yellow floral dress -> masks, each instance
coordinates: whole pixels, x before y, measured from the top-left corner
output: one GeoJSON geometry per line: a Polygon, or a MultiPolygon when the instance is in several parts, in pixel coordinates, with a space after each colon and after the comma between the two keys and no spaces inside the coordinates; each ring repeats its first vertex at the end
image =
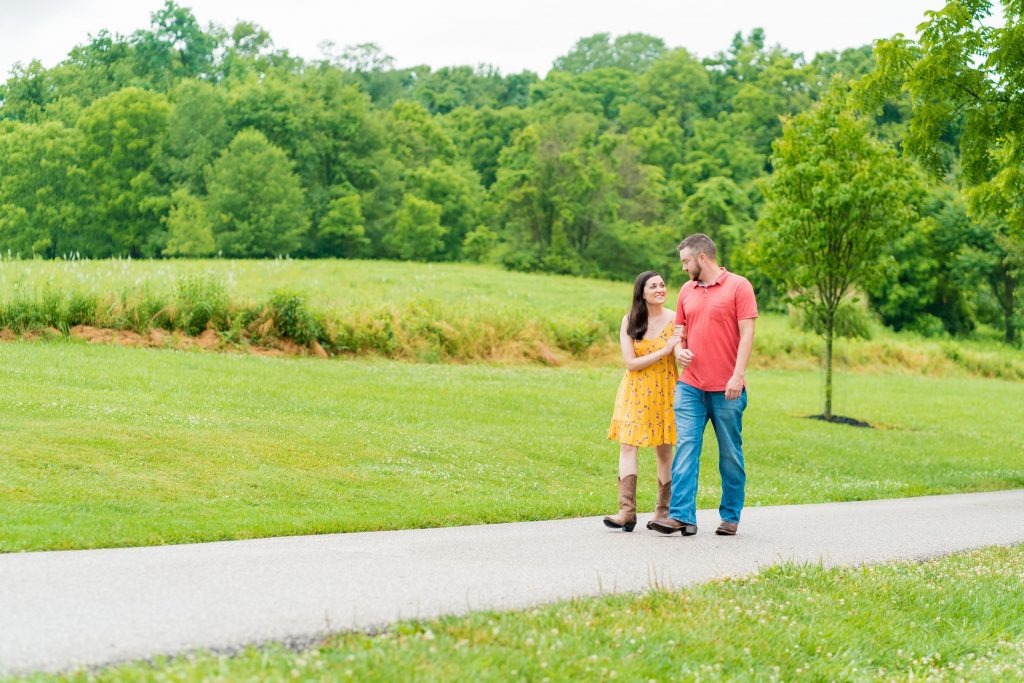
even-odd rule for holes
{"type": "MultiPolygon", "coordinates": [[[[673,403],[677,374],[673,355],[669,354],[645,368],[638,370],[627,370],[620,384],[616,398],[612,420],[608,434],[609,439],[634,446],[647,447],[676,443],[677,437],[673,403]]],[[[633,340],[633,348],[637,357],[641,357],[664,347],[674,330],[671,321],[658,336],[652,339],[633,340]]]]}

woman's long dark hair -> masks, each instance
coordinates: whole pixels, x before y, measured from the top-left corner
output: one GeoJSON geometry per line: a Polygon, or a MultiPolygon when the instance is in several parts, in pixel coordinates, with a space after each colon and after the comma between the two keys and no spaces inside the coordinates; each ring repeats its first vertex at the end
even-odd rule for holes
{"type": "Polygon", "coordinates": [[[632,302],[627,321],[627,332],[632,339],[639,340],[643,338],[648,328],[648,314],[647,305],[644,299],[644,290],[648,280],[656,276],[661,277],[657,271],[644,271],[637,276],[634,283],[632,302]]]}

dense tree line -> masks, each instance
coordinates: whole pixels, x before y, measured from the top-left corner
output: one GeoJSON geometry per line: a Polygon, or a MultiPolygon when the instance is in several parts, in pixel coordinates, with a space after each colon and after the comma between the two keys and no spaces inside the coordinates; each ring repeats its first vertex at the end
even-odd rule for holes
{"type": "MultiPolygon", "coordinates": [[[[722,53],[702,60],[653,36],[600,34],[580,40],[543,79],[530,72],[504,75],[489,67],[398,68],[372,43],[340,49],[324,44],[322,60],[302,60],[275,46],[267,30],[245,21],[230,29],[200,25],[190,10],[168,0],[147,28],[126,36],[102,32],[72,50],[65,60],[49,70],[36,61],[16,66],[0,90],[0,249],[26,257],[182,256],[383,258],[495,262],[514,269],[624,278],[651,267],[673,267],[673,247],[684,232],[703,231],[717,239],[724,263],[749,274],[767,301],[777,288],[752,253],[764,202],[761,185],[772,172],[772,141],[780,137],[784,118],[806,111],[826,96],[836,78],[850,81],[874,72],[871,47],[819,54],[811,59],[768,44],[761,30],[738,36],[722,53]]],[[[890,259],[867,293],[874,310],[893,327],[966,334],[979,322],[999,324],[1019,314],[1013,267],[1006,258],[1000,223],[969,217],[955,177],[916,173],[913,219],[895,240],[879,246],[878,259],[890,259]]],[[[907,132],[911,106],[906,95],[892,95],[869,122],[875,136],[894,142],[907,132]]],[[[940,147],[956,168],[959,130],[952,129],[940,147]]]]}

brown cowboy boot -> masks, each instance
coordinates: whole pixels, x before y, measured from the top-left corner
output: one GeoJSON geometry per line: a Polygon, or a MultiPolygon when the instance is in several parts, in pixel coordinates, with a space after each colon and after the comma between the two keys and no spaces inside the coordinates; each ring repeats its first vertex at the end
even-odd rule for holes
{"type": "Polygon", "coordinates": [[[647,524],[647,529],[652,529],[651,522],[658,521],[663,521],[668,518],[671,493],[671,478],[668,482],[662,483],[659,479],[658,484],[658,491],[656,508],[654,517],[647,524]]]}
{"type": "Polygon", "coordinates": [[[605,517],[603,521],[605,525],[611,528],[620,528],[627,532],[633,531],[637,520],[636,515],[636,475],[628,475],[618,480],[619,504],[619,513],[614,516],[605,517]]]}

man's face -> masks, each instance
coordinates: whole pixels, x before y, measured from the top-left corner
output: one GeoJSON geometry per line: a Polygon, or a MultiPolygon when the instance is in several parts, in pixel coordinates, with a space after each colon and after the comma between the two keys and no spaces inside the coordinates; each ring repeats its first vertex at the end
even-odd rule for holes
{"type": "Polygon", "coordinates": [[[683,248],[679,253],[680,261],[683,269],[689,276],[692,281],[698,281],[701,274],[702,270],[700,260],[701,254],[694,254],[690,248],[683,248]]]}

